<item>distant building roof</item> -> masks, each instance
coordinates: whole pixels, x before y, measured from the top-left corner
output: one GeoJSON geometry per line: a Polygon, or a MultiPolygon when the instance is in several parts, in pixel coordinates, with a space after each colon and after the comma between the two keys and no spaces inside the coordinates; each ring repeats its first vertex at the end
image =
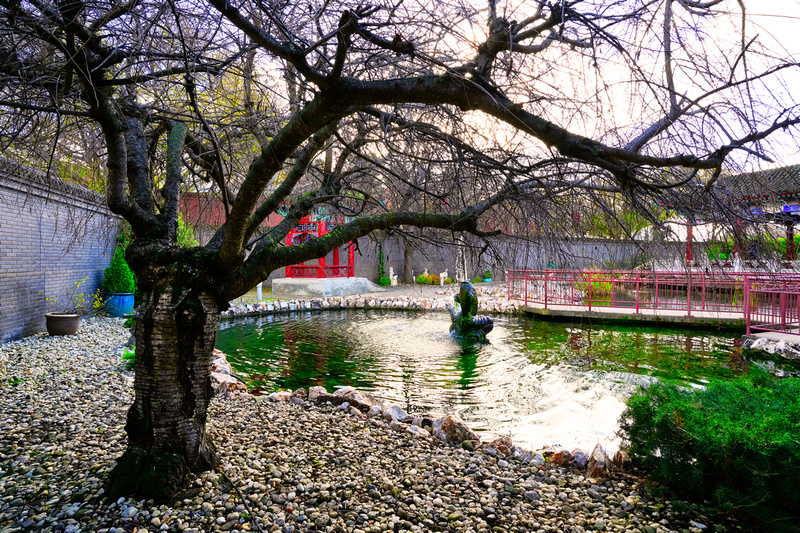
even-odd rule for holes
{"type": "Polygon", "coordinates": [[[792,198],[800,197],[800,164],[721,177],[716,184],[717,188],[726,192],[736,199],[750,203],[777,203],[784,202],[792,198]]]}

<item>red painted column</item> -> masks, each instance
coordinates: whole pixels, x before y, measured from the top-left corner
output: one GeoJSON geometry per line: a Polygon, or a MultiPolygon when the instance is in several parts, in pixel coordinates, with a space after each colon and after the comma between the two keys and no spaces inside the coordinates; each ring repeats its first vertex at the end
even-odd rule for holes
{"type": "Polygon", "coordinates": [[[687,234],[686,257],[686,261],[690,263],[693,259],[692,244],[692,235],[693,225],[690,220],[687,226],[687,234]]]}
{"type": "Polygon", "coordinates": [[[354,272],[355,246],[351,244],[348,249],[349,277],[355,277],[354,272]]]}

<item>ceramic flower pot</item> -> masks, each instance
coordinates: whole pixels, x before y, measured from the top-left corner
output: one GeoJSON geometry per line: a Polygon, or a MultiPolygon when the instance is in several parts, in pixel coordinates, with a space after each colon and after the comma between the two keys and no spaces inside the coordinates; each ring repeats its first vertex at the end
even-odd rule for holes
{"type": "Polygon", "coordinates": [[[132,312],[134,305],[134,293],[110,293],[105,296],[106,311],[112,316],[117,317],[121,317],[132,312]]]}
{"type": "Polygon", "coordinates": [[[76,314],[54,312],[45,314],[47,333],[52,336],[71,335],[75,335],[79,329],[80,316],[76,314]]]}

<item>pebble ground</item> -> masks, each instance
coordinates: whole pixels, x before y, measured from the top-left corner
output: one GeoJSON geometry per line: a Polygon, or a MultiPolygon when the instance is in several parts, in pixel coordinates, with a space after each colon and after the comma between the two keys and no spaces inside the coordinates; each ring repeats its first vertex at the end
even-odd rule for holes
{"type": "Polygon", "coordinates": [[[735,530],[734,522],[724,521],[700,504],[651,498],[634,472],[619,473],[608,479],[587,479],[582,472],[556,466],[538,467],[490,448],[469,451],[397,431],[377,419],[359,418],[328,406],[317,406],[301,401],[274,403],[251,397],[212,401],[208,429],[220,451],[222,468],[190,478],[187,491],[169,506],[126,498],[110,501],[104,497],[103,481],[125,448],[124,418],[133,397],[132,376],[121,361],[122,346],[130,336],[118,318],[83,321],[79,334],[73,337],[36,336],[0,346],[0,531],[6,533],[31,531],[120,533],[250,531],[294,533],[309,531],[365,533],[419,531],[474,532],[581,531],[701,532],[735,530]]]}

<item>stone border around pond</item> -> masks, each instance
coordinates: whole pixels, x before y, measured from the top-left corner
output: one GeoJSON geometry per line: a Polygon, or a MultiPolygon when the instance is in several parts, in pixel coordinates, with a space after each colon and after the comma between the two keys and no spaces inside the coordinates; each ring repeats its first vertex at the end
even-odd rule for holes
{"type": "MultiPolygon", "coordinates": [[[[453,292],[441,291],[438,297],[387,296],[365,295],[343,296],[306,299],[275,300],[244,305],[233,305],[227,310],[221,313],[221,318],[233,318],[266,315],[297,311],[333,310],[342,309],[374,309],[447,311],[447,304],[453,303],[453,292]]],[[[515,314],[519,312],[518,303],[507,300],[505,289],[492,288],[479,291],[479,312],[494,314],[515,314]]]]}
{"type": "Polygon", "coordinates": [[[769,354],[778,355],[788,360],[796,361],[800,361],[800,343],[790,342],[783,340],[772,340],[765,337],[757,337],[753,335],[746,335],[742,337],[741,349],[763,351],[769,354]]]}
{"type": "MultiPolygon", "coordinates": [[[[618,451],[611,460],[598,443],[591,453],[579,449],[571,450],[551,447],[530,451],[514,445],[510,437],[502,437],[483,444],[479,435],[468,427],[459,417],[451,414],[435,419],[410,415],[398,406],[384,403],[369,393],[350,386],[341,387],[331,394],[323,386],[313,386],[308,389],[283,390],[264,396],[252,396],[258,401],[285,402],[302,406],[310,404],[327,405],[361,420],[368,420],[372,424],[388,424],[390,428],[430,442],[438,441],[450,445],[459,446],[470,451],[482,448],[500,461],[508,457],[545,469],[545,465],[568,466],[586,470],[586,475],[594,478],[607,476],[612,468],[623,468],[628,460],[624,452],[618,451]]],[[[212,384],[216,396],[226,399],[251,396],[242,380],[234,375],[225,353],[215,349],[212,364],[212,384]]]]}
{"type": "MultiPolygon", "coordinates": [[[[588,477],[605,477],[611,468],[622,468],[628,461],[624,452],[618,451],[611,460],[598,443],[591,453],[579,449],[571,450],[549,447],[532,452],[514,445],[510,437],[503,437],[488,443],[482,443],[479,435],[469,428],[456,415],[447,415],[438,419],[412,416],[396,405],[385,405],[369,393],[347,386],[329,394],[324,387],[316,386],[309,389],[285,390],[255,398],[273,401],[282,401],[303,405],[307,402],[323,405],[327,404],[360,419],[370,419],[372,423],[387,423],[394,429],[431,441],[437,440],[450,445],[459,445],[468,450],[482,448],[502,461],[507,456],[544,468],[545,464],[567,466],[585,469],[588,477]]],[[[447,305],[452,303],[454,293],[445,290],[437,293],[438,297],[385,296],[359,295],[305,299],[275,300],[244,305],[235,305],[221,313],[221,318],[231,319],[300,311],[342,310],[340,309],[447,311],[447,305]]],[[[241,380],[234,375],[224,353],[215,349],[212,377],[216,394],[225,397],[248,394],[247,388],[241,380]]],[[[482,298],[479,302],[479,312],[491,314],[518,314],[518,304],[507,299],[505,290],[498,288],[481,289],[477,292],[482,298]]]]}

